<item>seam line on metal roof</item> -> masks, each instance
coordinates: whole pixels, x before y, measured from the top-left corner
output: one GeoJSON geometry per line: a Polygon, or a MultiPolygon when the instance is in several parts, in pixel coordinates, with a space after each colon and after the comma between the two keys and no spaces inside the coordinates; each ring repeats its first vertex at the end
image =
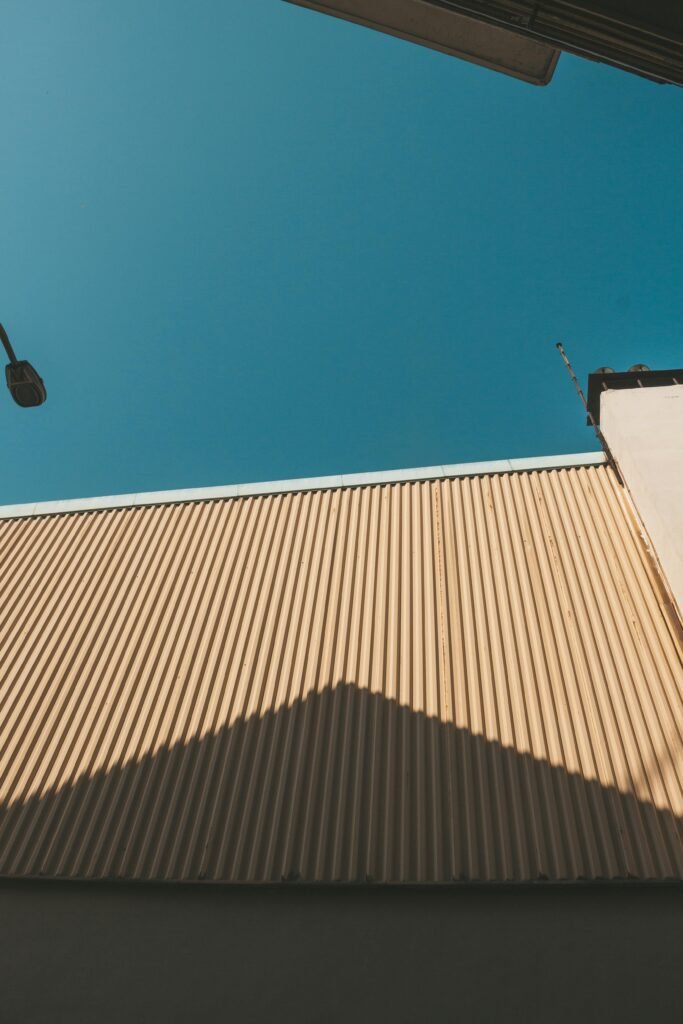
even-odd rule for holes
{"type": "Polygon", "coordinates": [[[362,473],[344,474],[307,478],[149,492],[50,501],[0,506],[0,519],[9,519],[134,507],[273,495],[288,493],[444,479],[505,473],[600,465],[605,464],[604,452],[592,452],[565,455],[519,458],[362,473]]]}

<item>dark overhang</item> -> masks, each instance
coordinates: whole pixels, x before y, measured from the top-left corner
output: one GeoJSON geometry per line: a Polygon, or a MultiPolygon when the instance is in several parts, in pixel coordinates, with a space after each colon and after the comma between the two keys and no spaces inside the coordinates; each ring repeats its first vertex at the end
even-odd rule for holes
{"type": "Polygon", "coordinates": [[[546,84],[551,78],[560,51],[565,51],[662,82],[683,85],[683,0],[511,0],[322,0],[287,0],[294,3],[403,38],[537,84],[546,84]]]}
{"type": "Polygon", "coordinates": [[[287,0],[292,3],[368,27],[442,52],[537,85],[546,85],[552,77],[559,55],[559,49],[542,42],[457,10],[449,4],[420,0],[325,0],[287,0]]]}
{"type": "Polygon", "coordinates": [[[634,369],[624,372],[615,372],[611,370],[603,369],[590,374],[588,380],[588,393],[587,402],[589,412],[598,425],[600,421],[600,397],[604,390],[620,390],[641,387],[669,386],[683,383],[683,369],[659,370],[634,369]]]}

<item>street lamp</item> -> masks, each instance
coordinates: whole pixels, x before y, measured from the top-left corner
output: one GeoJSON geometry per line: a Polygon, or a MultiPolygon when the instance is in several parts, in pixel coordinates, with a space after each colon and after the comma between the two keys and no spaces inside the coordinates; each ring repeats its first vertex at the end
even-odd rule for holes
{"type": "Polygon", "coordinates": [[[10,361],[5,370],[6,382],[13,399],[19,406],[27,408],[42,405],[46,399],[46,390],[42,378],[28,361],[17,359],[4,327],[0,323],[0,339],[10,361]]]}

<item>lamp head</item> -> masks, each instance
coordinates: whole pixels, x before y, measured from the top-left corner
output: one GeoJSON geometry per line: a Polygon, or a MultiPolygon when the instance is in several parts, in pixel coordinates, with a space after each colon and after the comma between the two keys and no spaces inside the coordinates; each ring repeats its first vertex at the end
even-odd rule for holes
{"type": "Polygon", "coordinates": [[[20,406],[26,408],[38,406],[44,403],[46,399],[46,390],[42,378],[28,361],[17,359],[6,331],[0,322],[0,342],[4,348],[10,361],[5,370],[6,382],[11,395],[15,402],[20,406]]]}
{"type": "Polygon", "coordinates": [[[5,369],[6,381],[10,393],[16,404],[22,407],[27,408],[38,406],[44,403],[46,399],[46,390],[42,379],[32,365],[26,359],[8,364],[5,369]]]}

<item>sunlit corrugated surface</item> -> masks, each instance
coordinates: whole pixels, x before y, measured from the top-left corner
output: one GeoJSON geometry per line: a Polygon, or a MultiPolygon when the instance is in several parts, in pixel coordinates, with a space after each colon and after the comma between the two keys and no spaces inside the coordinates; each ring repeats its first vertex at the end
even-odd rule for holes
{"type": "Polygon", "coordinates": [[[286,879],[406,881],[682,877],[681,646],[628,508],[610,469],[606,466],[507,474],[9,520],[0,523],[1,776],[0,872],[7,875],[261,881],[286,879]]]}

